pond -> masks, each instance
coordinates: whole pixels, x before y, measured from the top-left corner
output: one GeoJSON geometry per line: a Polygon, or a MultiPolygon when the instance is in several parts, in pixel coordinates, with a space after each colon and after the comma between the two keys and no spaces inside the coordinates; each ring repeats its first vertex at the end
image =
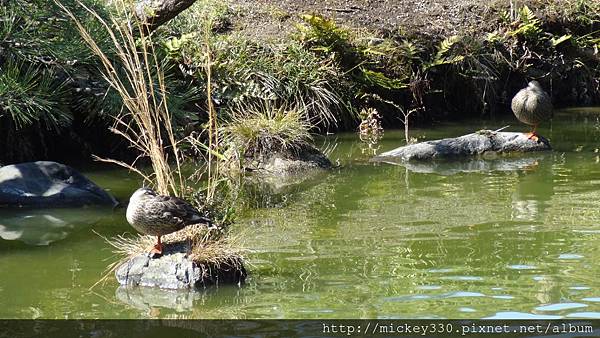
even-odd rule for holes
{"type": "MultiPolygon", "coordinates": [[[[600,318],[600,109],[561,110],[551,125],[542,126],[539,133],[551,139],[555,151],[507,158],[502,165],[478,172],[458,163],[417,169],[394,165],[369,163],[369,153],[354,134],[332,135],[316,140],[340,166],[329,173],[289,186],[255,187],[250,205],[238,213],[238,221],[230,230],[243,236],[250,276],[242,287],[221,285],[193,292],[119,288],[115,280],[90,289],[113,259],[110,247],[101,237],[134,232],[126,222],[124,209],[0,210],[0,318],[562,318],[600,318]]],[[[462,135],[485,127],[495,129],[511,123],[510,131],[526,129],[515,121],[471,121],[411,130],[420,140],[462,135]]],[[[136,187],[138,178],[120,169],[83,169],[83,173],[124,201],[136,187]]],[[[378,153],[404,144],[402,131],[386,131],[378,153]]]]}

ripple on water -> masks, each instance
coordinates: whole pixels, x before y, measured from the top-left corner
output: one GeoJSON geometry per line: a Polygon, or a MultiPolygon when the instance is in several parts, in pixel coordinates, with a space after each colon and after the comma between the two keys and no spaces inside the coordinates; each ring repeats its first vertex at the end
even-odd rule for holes
{"type": "Polygon", "coordinates": [[[498,312],[492,316],[486,317],[482,319],[541,319],[561,319],[563,316],[551,315],[544,315],[528,313],[508,311],[509,312],[498,312]]]}
{"type": "Polygon", "coordinates": [[[460,291],[448,294],[447,294],[445,298],[449,298],[468,297],[483,297],[486,295],[485,294],[477,292],[471,292],[460,291]]]}
{"type": "Polygon", "coordinates": [[[594,302],[600,302],[600,297],[589,297],[585,298],[582,298],[583,301],[594,302]]]}
{"type": "Polygon", "coordinates": [[[535,310],[540,311],[559,311],[571,309],[581,308],[589,306],[587,304],[577,303],[556,303],[554,304],[549,304],[536,307],[535,310]]]}
{"type": "Polygon", "coordinates": [[[492,298],[497,299],[501,299],[508,300],[513,299],[516,297],[509,295],[495,295],[493,296],[492,297],[492,298]]]}
{"type": "Polygon", "coordinates": [[[569,314],[568,313],[567,317],[572,318],[585,318],[596,319],[600,319],[600,312],[577,312],[569,314]]]}
{"type": "Polygon", "coordinates": [[[513,265],[509,265],[508,268],[514,270],[532,270],[537,269],[537,266],[520,264],[517,264],[513,265]]]}
{"type": "Polygon", "coordinates": [[[443,276],[445,277],[440,277],[440,279],[448,280],[465,281],[482,281],[483,279],[482,277],[476,276],[443,276]]]}
{"type": "Polygon", "coordinates": [[[584,258],[584,256],[576,254],[560,254],[558,258],[558,259],[567,260],[578,260],[584,258]]]}

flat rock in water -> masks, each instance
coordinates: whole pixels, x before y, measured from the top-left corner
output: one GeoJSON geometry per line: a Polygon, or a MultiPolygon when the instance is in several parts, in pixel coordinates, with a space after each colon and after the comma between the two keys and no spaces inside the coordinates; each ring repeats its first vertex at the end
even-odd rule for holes
{"type": "Polygon", "coordinates": [[[0,167],[0,206],[58,207],[77,207],[87,205],[103,205],[116,206],[118,203],[116,199],[74,169],[66,165],[48,161],[39,161],[15,164],[0,167]]]}
{"type": "Polygon", "coordinates": [[[422,142],[397,148],[374,157],[371,161],[380,162],[389,162],[396,163],[400,161],[404,162],[414,160],[419,160],[424,161],[436,159],[444,159],[501,153],[522,152],[530,152],[552,150],[548,140],[540,136],[537,141],[528,138],[527,134],[516,132],[497,132],[489,130],[483,130],[474,133],[454,138],[449,138],[438,140],[422,142]]]}
{"type": "Polygon", "coordinates": [[[133,257],[118,267],[114,274],[121,285],[155,287],[166,289],[186,289],[222,283],[237,284],[243,283],[247,274],[241,262],[237,257],[232,258],[231,264],[221,263],[219,267],[206,263],[199,263],[192,260],[187,253],[187,245],[183,243],[175,243],[171,244],[165,244],[162,257],[152,257],[148,254],[141,254],[133,257]]]}

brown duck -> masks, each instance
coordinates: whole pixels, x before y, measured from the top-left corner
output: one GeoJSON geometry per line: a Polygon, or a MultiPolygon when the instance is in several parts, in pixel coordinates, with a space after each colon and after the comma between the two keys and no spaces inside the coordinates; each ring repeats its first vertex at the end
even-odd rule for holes
{"type": "Polygon", "coordinates": [[[536,132],[536,129],[540,123],[553,117],[553,106],[549,95],[543,89],[537,81],[531,81],[526,88],[521,89],[513,98],[511,104],[512,110],[519,121],[532,126],[532,131],[528,134],[529,138],[538,141],[538,136],[536,132]]]}
{"type": "Polygon", "coordinates": [[[170,196],[160,195],[150,188],[142,187],[135,191],[132,195],[130,199],[126,214],[127,221],[140,233],[159,237],[157,243],[154,247],[151,253],[161,254],[163,247],[161,240],[161,236],[180,230],[188,225],[201,223],[212,224],[208,218],[202,216],[199,211],[187,202],[179,198],[170,196]]]}

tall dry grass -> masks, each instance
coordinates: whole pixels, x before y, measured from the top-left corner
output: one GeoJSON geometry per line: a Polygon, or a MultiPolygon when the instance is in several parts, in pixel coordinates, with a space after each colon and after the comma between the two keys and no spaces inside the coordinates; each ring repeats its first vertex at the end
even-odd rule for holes
{"type": "Polygon", "coordinates": [[[151,35],[146,34],[142,24],[134,14],[133,1],[117,0],[112,3],[118,12],[124,14],[124,19],[112,17],[107,21],[81,2],[77,3],[97,20],[107,32],[114,47],[116,58],[111,58],[103,51],[87,29],[74,14],[57,0],[55,1],[76,25],[81,36],[90,49],[100,60],[104,68],[103,76],[109,84],[122,98],[124,109],[115,119],[115,124],[110,130],[126,139],[132,147],[139,151],[139,156],[130,164],[115,159],[95,158],[102,161],[115,163],[139,174],[161,194],[172,194],[178,196],[184,191],[184,183],[181,173],[181,156],[175,135],[170,112],[167,106],[167,92],[164,73],[153,44],[151,35]],[[140,158],[149,158],[154,172],[147,174],[137,168],[136,164],[140,158]],[[175,169],[169,165],[169,160],[174,160],[175,169]]]}

